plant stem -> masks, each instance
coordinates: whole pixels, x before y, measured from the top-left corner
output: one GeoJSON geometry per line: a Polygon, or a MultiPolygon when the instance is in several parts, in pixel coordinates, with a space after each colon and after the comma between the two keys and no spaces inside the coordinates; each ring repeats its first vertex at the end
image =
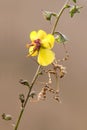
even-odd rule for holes
{"type": "Polygon", "coordinates": [[[71,0],[67,0],[61,9],[57,16],[52,30],[51,34],[54,34],[55,32],[55,30],[58,24],[60,17],[63,13],[66,8],[68,8],[68,6],[67,6],[69,1],[71,0]]]}
{"type": "MultiPolygon", "coordinates": [[[[25,100],[25,102],[21,110],[17,121],[15,126],[14,130],[17,130],[19,125],[24,111],[30,96],[31,90],[32,92],[33,85],[34,85],[37,78],[38,78],[39,72],[41,66],[39,64],[36,72],[36,74],[35,74],[30,86],[27,96],[25,100]]],[[[57,16],[57,20],[56,18],[52,31],[52,34],[54,34],[56,28],[61,15],[62,15],[62,14],[67,7],[67,5],[69,1],[69,0],[66,1],[66,2],[60,11],[57,16]]]]}
{"type": "Polygon", "coordinates": [[[24,104],[21,110],[16,124],[14,130],[17,130],[20,123],[20,121],[21,119],[26,106],[29,98],[30,96],[31,91],[35,82],[38,77],[40,68],[41,66],[39,64],[36,72],[36,74],[35,74],[30,86],[26,99],[24,104]]]}

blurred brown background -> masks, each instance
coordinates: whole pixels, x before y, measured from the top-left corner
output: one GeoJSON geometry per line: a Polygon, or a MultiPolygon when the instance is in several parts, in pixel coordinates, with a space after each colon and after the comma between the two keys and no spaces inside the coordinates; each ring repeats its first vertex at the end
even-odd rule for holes
{"type": "MultiPolygon", "coordinates": [[[[29,40],[29,33],[33,30],[43,29],[48,32],[50,32],[52,25],[43,18],[41,11],[43,10],[54,11],[58,12],[61,8],[65,1],[66,0],[39,0],[41,1],[33,0],[0,0],[0,116],[4,112],[11,114],[13,117],[13,122],[5,122],[0,117],[0,130],[13,130],[11,124],[15,122],[18,116],[20,108],[20,103],[18,97],[20,93],[26,93],[27,89],[23,87],[19,84],[19,79],[23,78],[31,81],[37,67],[34,62],[30,59],[26,58],[27,51],[25,47],[26,44],[29,40]]],[[[76,15],[72,20],[66,10],[61,18],[57,29],[68,37],[69,41],[67,45],[70,54],[70,58],[68,62],[64,63],[67,67],[68,74],[60,81],[60,96],[62,101],[62,105],[53,100],[52,97],[44,102],[35,103],[31,103],[27,106],[20,124],[19,129],[20,130],[77,130],[87,130],[87,0],[78,0],[78,5],[84,6],[80,14],[76,15]]],[[[58,58],[63,57],[64,53],[62,46],[55,48],[58,58]]],[[[37,90],[37,85],[34,90],[37,90]]]]}

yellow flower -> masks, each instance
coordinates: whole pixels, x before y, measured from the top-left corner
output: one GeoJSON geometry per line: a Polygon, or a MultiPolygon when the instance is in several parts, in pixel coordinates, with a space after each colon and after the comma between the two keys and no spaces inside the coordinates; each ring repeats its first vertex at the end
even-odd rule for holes
{"type": "Polygon", "coordinates": [[[30,33],[30,40],[32,41],[30,45],[29,43],[27,46],[29,49],[29,53],[28,51],[29,54],[27,55],[32,56],[38,56],[37,60],[40,65],[45,66],[46,66],[52,63],[55,58],[55,54],[54,53],[51,49],[53,48],[55,39],[54,40],[54,36],[51,34],[47,34],[45,31],[41,30],[37,31],[39,32],[33,31],[30,33]]]}

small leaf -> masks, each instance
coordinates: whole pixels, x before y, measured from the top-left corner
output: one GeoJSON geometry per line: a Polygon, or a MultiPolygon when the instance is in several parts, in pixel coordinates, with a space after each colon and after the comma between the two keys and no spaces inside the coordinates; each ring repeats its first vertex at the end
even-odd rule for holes
{"type": "Polygon", "coordinates": [[[78,0],[73,0],[74,3],[78,2],[76,1],[78,0]]]}
{"type": "Polygon", "coordinates": [[[29,84],[27,80],[20,79],[19,83],[29,87],[29,84]]]}
{"type": "Polygon", "coordinates": [[[57,37],[56,35],[55,40],[59,43],[63,43],[67,41],[68,40],[66,36],[63,34],[58,32],[57,37]]]}
{"type": "Polygon", "coordinates": [[[12,116],[4,113],[2,115],[2,119],[6,120],[7,121],[12,120],[12,116]]]}
{"type": "Polygon", "coordinates": [[[83,7],[79,7],[75,5],[71,7],[70,12],[69,12],[71,17],[75,16],[74,15],[74,14],[79,13],[80,13],[80,9],[83,7]]]}

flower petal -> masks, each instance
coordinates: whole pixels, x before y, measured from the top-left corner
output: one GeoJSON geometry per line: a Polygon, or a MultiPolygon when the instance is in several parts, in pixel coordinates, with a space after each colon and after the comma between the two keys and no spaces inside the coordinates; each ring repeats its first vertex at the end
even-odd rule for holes
{"type": "Polygon", "coordinates": [[[37,39],[37,32],[36,31],[32,31],[30,34],[30,40],[33,41],[37,39]]]}
{"type": "Polygon", "coordinates": [[[38,51],[36,49],[34,52],[35,46],[31,46],[29,49],[29,55],[32,56],[37,56],[38,55],[38,51]]]}
{"type": "Polygon", "coordinates": [[[55,56],[54,52],[50,51],[52,50],[46,49],[45,49],[41,47],[39,51],[38,58],[38,63],[43,66],[46,66],[52,63],[55,58],[55,56]]]}
{"type": "Polygon", "coordinates": [[[45,38],[47,35],[45,31],[41,30],[40,29],[37,33],[37,38],[41,40],[45,38]]]}
{"type": "Polygon", "coordinates": [[[49,34],[43,39],[42,39],[41,43],[43,47],[49,49],[53,48],[55,39],[53,35],[49,34]]]}

